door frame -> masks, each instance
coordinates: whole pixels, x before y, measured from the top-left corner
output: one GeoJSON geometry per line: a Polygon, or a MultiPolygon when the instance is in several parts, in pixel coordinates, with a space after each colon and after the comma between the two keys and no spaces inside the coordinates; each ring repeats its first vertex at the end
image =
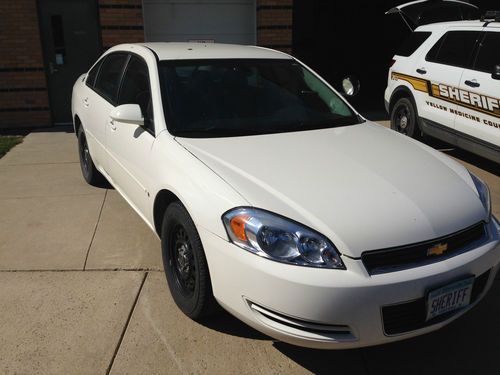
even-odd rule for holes
{"type": "MultiPolygon", "coordinates": [[[[43,65],[44,69],[44,74],[46,82],[47,94],[49,110],[50,120],[50,126],[66,126],[70,123],[66,123],[55,125],[54,120],[55,116],[54,115],[50,90],[49,79],[50,77],[48,63],[48,57],[46,54],[46,50],[47,46],[42,37],[43,33],[41,21],[42,10],[43,4],[42,5],[43,0],[36,0],[36,6],[38,26],[39,35],[42,52],[43,65]]],[[[100,21],[99,0],[86,0],[94,7],[95,11],[94,13],[96,17],[97,23],[98,45],[101,51],[103,50],[102,37],[101,25],[100,21]]],[[[69,5],[72,3],[68,0],[67,4],[69,5]]],[[[70,124],[73,124],[73,118],[70,124]]]]}

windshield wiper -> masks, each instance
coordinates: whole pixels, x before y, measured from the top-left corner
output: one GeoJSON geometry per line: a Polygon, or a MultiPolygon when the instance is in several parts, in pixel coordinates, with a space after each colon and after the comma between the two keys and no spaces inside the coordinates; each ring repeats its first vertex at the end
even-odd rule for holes
{"type": "Polygon", "coordinates": [[[289,129],[298,130],[310,130],[317,129],[332,128],[342,126],[352,125],[356,124],[361,123],[360,119],[356,117],[352,116],[350,117],[340,117],[333,119],[313,121],[302,121],[291,127],[289,129]]]}
{"type": "Polygon", "coordinates": [[[175,136],[183,137],[181,136],[196,137],[212,137],[239,136],[254,135],[258,134],[262,134],[267,132],[260,129],[242,128],[228,128],[208,127],[210,128],[198,129],[188,129],[176,130],[174,133],[175,136]]]}

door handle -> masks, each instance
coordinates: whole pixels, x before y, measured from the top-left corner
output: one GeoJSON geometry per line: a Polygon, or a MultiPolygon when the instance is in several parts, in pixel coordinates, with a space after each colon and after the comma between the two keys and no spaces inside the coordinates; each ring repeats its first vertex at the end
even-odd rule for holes
{"type": "Polygon", "coordinates": [[[422,74],[422,75],[427,73],[426,69],[424,68],[417,68],[416,71],[417,73],[422,74]]]}
{"type": "Polygon", "coordinates": [[[471,87],[478,87],[480,86],[480,82],[479,84],[476,79],[472,79],[474,80],[465,80],[465,84],[471,87]]]}
{"type": "Polygon", "coordinates": [[[114,120],[112,119],[111,118],[109,122],[111,130],[115,131],[116,129],[116,125],[114,124],[114,120]]]}
{"type": "Polygon", "coordinates": [[[57,72],[58,72],[58,69],[53,66],[56,65],[52,62],[49,62],[49,71],[51,75],[52,75],[57,72]]]}

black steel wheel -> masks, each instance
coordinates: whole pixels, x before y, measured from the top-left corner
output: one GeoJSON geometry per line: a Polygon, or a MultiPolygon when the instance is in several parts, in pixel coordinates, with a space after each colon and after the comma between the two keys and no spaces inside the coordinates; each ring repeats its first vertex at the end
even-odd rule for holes
{"type": "Polygon", "coordinates": [[[413,103],[410,99],[406,98],[402,98],[397,101],[393,107],[391,114],[391,129],[395,130],[400,133],[416,139],[421,137],[421,133],[420,129],[418,125],[418,118],[416,112],[415,107],[413,103]]]}
{"type": "Polygon", "coordinates": [[[78,141],[79,157],[82,174],[86,182],[92,185],[97,186],[101,186],[106,181],[102,174],[98,171],[93,162],[88,145],[84,130],[82,126],[78,130],[78,141]]]}
{"type": "Polygon", "coordinates": [[[172,270],[175,275],[174,280],[179,291],[186,297],[190,297],[194,296],[197,274],[196,264],[194,260],[192,245],[184,227],[180,224],[177,224],[173,229],[170,238],[168,249],[169,255],[169,259],[171,259],[171,266],[172,270]]]}
{"type": "Polygon", "coordinates": [[[195,320],[203,318],[213,313],[217,305],[213,296],[208,267],[202,244],[194,223],[183,205],[179,202],[173,202],[167,208],[162,225],[161,236],[163,263],[168,285],[172,296],[177,305],[186,315],[195,320]]]}

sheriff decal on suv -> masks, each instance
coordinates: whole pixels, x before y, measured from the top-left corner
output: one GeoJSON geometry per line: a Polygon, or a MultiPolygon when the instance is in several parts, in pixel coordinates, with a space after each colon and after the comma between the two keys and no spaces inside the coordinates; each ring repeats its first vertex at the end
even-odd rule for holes
{"type": "Polygon", "coordinates": [[[500,12],[489,12],[480,20],[436,23],[418,27],[395,55],[389,73],[385,97],[386,108],[391,117],[391,128],[416,139],[423,134],[435,137],[500,163],[500,12]]]}

